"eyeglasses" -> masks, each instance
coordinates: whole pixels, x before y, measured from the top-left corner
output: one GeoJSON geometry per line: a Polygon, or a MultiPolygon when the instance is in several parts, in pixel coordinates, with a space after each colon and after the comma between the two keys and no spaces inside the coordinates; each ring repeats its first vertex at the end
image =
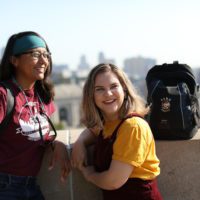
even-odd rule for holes
{"type": "Polygon", "coordinates": [[[42,55],[44,57],[42,58],[49,59],[51,58],[51,53],[49,52],[44,52],[42,53],[38,51],[28,51],[30,52],[26,52],[19,54],[21,55],[26,54],[30,54],[33,59],[37,59],[37,60],[41,58],[42,55]]]}

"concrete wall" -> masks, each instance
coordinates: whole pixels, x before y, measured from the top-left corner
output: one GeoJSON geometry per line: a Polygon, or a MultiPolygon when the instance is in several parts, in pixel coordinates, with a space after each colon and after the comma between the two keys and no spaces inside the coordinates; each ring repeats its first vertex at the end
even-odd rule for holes
{"type": "MultiPolygon", "coordinates": [[[[164,199],[165,200],[200,200],[200,191],[199,187],[200,183],[200,130],[195,137],[191,140],[175,141],[156,141],[157,154],[161,162],[161,173],[158,179],[158,185],[164,199]]],[[[48,172],[48,161],[51,155],[51,152],[47,152],[39,175],[39,181],[42,190],[47,200],[102,200],[101,191],[97,188],[84,180],[80,173],[76,170],[73,170],[70,174],[66,183],[61,185],[59,178],[59,167],[57,166],[55,170],[48,172]]],[[[66,143],[69,151],[71,145],[76,139],[81,131],[82,130],[71,130],[70,132],[66,131],[59,131],[59,135],[58,139],[66,143]]]]}
{"type": "Polygon", "coordinates": [[[160,190],[165,200],[200,200],[200,188],[199,190],[200,182],[200,139],[196,140],[174,141],[157,141],[156,144],[157,150],[157,154],[160,159],[161,163],[160,165],[161,169],[161,173],[158,178],[158,182],[160,190]]]}

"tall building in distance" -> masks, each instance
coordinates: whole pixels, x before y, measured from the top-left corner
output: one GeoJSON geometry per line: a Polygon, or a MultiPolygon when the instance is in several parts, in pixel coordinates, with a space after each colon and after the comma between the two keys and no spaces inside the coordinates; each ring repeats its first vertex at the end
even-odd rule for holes
{"type": "Polygon", "coordinates": [[[115,64],[115,60],[114,59],[106,58],[103,52],[100,52],[98,56],[98,62],[101,63],[108,63],[115,64]]]}
{"type": "Polygon", "coordinates": [[[124,70],[129,76],[130,77],[134,79],[140,79],[146,77],[146,75],[149,69],[156,64],[156,60],[151,58],[146,58],[139,56],[138,57],[134,57],[125,59],[124,62],[124,70]]]}
{"type": "Polygon", "coordinates": [[[89,70],[90,69],[90,65],[88,63],[86,59],[86,56],[84,55],[83,54],[80,58],[80,62],[78,66],[78,70],[89,70]]]}
{"type": "Polygon", "coordinates": [[[130,58],[124,60],[124,67],[123,69],[130,79],[133,84],[137,87],[140,94],[145,98],[146,98],[147,94],[146,82],[144,81],[148,72],[149,69],[155,65],[156,65],[156,60],[151,58],[146,58],[139,56],[138,57],[134,57],[130,58]]]}

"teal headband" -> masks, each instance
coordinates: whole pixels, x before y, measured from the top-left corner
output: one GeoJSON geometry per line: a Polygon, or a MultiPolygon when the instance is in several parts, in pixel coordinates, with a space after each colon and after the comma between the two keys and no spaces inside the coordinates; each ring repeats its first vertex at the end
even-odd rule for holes
{"type": "Polygon", "coordinates": [[[16,40],[13,46],[13,49],[12,54],[15,55],[23,53],[29,50],[30,49],[41,47],[47,48],[46,47],[46,45],[43,39],[42,40],[39,36],[33,35],[28,35],[24,36],[16,40]]]}

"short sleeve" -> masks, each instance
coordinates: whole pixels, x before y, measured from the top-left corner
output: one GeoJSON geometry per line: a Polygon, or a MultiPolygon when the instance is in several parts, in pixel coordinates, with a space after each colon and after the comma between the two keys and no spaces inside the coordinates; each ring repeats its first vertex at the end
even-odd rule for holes
{"type": "Polygon", "coordinates": [[[6,113],[7,101],[7,93],[5,88],[0,86],[0,122],[2,122],[5,117],[6,113]]]}
{"type": "Polygon", "coordinates": [[[148,125],[145,120],[139,118],[134,117],[125,121],[121,126],[118,133],[116,140],[113,146],[113,155],[112,159],[122,161],[120,162],[125,162],[137,167],[141,166],[145,160],[149,150],[152,139],[152,134],[150,129],[148,125]]]}
{"type": "Polygon", "coordinates": [[[47,105],[45,105],[47,112],[48,115],[50,116],[55,112],[56,108],[56,107],[53,101],[52,101],[47,105]]]}

